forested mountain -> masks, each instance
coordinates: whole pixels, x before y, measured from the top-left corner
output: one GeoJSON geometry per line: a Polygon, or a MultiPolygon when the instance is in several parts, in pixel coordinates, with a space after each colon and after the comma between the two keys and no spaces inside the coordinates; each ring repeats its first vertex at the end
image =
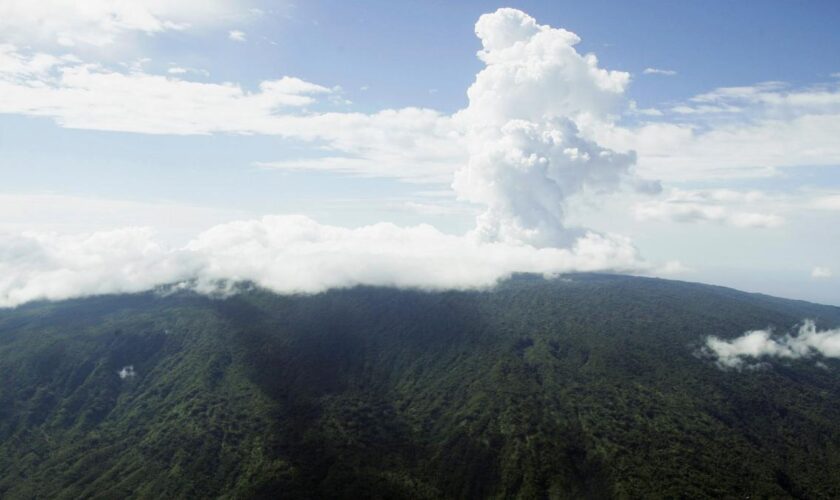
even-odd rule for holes
{"type": "Polygon", "coordinates": [[[490,291],[430,292],[362,287],[306,296],[281,296],[255,289],[222,299],[188,293],[109,296],[29,305],[0,312],[0,498],[254,498],[643,498],[670,497],[839,498],[840,490],[840,359],[773,359],[756,369],[722,369],[702,351],[708,335],[734,339],[750,329],[774,327],[784,332],[808,317],[824,328],[840,326],[840,309],[702,285],[636,277],[578,274],[550,280],[519,275],[490,291]]]}

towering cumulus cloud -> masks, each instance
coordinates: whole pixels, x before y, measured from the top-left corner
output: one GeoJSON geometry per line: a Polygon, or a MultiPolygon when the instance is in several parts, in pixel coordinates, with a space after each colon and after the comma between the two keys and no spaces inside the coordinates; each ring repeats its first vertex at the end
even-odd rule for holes
{"type": "Polygon", "coordinates": [[[482,15],[475,27],[483,46],[478,56],[486,65],[468,91],[469,106],[454,117],[466,130],[469,153],[469,163],[457,172],[453,186],[460,198],[487,206],[478,220],[477,234],[486,241],[524,242],[538,246],[567,246],[579,235],[563,226],[564,206],[569,197],[584,190],[599,192],[614,189],[636,160],[634,155],[616,153],[583,137],[579,130],[582,125],[602,120],[615,110],[629,81],[629,73],[600,69],[595,55],[581,56],[574,47],[581,40],[572,32],[537,24],[533,18],[518,10],[500,9],[494,13],[482,15]]]}
{"type": "MultiPolygon", "coordinates": [[[[634,164],[634,154],[620,154],[599,145],[580,132],[585,126],[608,118],[621,99],[630,75],[599,68],[595,56],[577,54],[578,37],[571,32],[540,25],[521,11],[502,9],[481,17],[475,28],[483,46],[478,56],[486,65],[468,91],[469,106],[450,117],[432,116],[469,153],[452,184],[459,198],[484,206],[473,231],[461,236],[445,234],[430,226],[401,227],[383,223],[352,229],[326,226],[302,216],[273,216],[219,225],[200,234],[184,246],[171,247],[159,242],[150,230],[136,229],[71,236],[32,234],[0,236],[0,308],[38,299],[59,299],[92,294],[133,292],[179,282],[209,292],[239,281],[249,281],[281,293],[308,293],[360,284],[457,289],[488,286],[515,272],[553,273],[602,270],[638,270],[647,268],[628,239],[564,226],[564,210],[571,197],[582,192],[602,193],[616,188],[634,164]]],[[[285,78],[255,96],[241,97],[259,104],[269,90],[296,105],[304,105],[313,93],[325,93],[328,89],[285,78]]],[[[344,143],[345,151],[362,146],[344,143]]],[[[416,141],[402,141],[393,148],[416,141]]]]}

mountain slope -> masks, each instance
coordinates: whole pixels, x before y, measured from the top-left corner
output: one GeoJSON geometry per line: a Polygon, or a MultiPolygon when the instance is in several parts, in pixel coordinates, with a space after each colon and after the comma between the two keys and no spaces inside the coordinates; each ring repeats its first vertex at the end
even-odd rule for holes
{"type": "Polygon", "coordinates": [[[775,361],[761,370],[723,371],[699,352],[707,335],[734,338],[747,330],[772,326],[785,330],[809,317],[825,328],[840,325],[840,308],[754,295],[723,288],[661,280],[603,275],[575,275],[551,281],[522,275],[490,291],[429,293],[365,287],[308,296],[282,296],[251,290],[221,301],[191,294],[114,296],[26,306],[0,314],[0,498],[25,498],[265,496],[418,498],[503,497],[599,498],[752,496],[826,498],[840,497],[840,364],[837,359],[775,361]]]}

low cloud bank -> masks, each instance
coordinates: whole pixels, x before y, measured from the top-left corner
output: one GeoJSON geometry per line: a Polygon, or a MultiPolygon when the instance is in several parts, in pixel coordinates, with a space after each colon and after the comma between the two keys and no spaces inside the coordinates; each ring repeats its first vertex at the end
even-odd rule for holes
{"type": "Polygon", "coordinates": [[[771,329],[749,331],[740,337],[732,340],[724,340],[713,336],[707,337],[706,346],[709,352],[717,358],[717,364],[723,368],[733,368],[737,369],[755,367],[759,360],[769,358],[798,359],[819,356],[831,358],[840,358],[840,328],[818,331],[813,320],[806,320],[799,328],[795,335],[789,334],[774,337],[771,329]]]}
{"type": "Polygon", "coordinates": [[[173,248],[158,242],[150,228],[133,228],[79,235],[34,233],[0,236],[0,307],[12,307],[34,300],[57,300],[100,294],[140,292],[176,282],[201,292],[216,292],[228,284],[247,280],[277,293],[317,293],[331,288],[364,285],[411,287],[425,289],[464,289],[488,287],[518,271],[548,275],[576,271],[640,271],[648,268],[628,239],[587,232],[567,248],[541,248],[519,243],[483,241],[472,234],[463,236],[447,235],[428,225],[401,227],[386,222],[352,229],[320,224],[304,216],[269,216],[261,218],[218,225],[198,235],[185,246],[173,248]]]}

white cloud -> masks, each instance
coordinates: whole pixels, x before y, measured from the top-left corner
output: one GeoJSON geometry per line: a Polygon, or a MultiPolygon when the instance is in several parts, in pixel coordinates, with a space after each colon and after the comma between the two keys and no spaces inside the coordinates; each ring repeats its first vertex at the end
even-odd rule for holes
{"type": "Polygon", "coordinates": [[[606,192],[616,188],[635,160],[633,154],[619,154],[583,137],[577,123],[606,118],[620,103],[630,76],[626,73],[601,69],[595,56],[579,54],[574,47],[580,40],[573,32],[537,24],[533,18],[515,9],[499,9],[495,13],[482,15],[475,26],[483,47],[478,56],[486,64],[468,90],[469,106],[455,115],[455,121],[465,129],[469,160],[456,174],[453,186],[460,199],[487,206],[486,210],[478,219],[477,235],[489,241],[522,241],[539,246],[567,245],[577,234],[564,227],[564,205],[567,197],[584,190],[606,192]]]}
{"type": "MultiPolygon", "coordinates": [[[[220,280],[248,279],[279,292],[311,291],[363,283],[434,288],[486,286],[515,271],[550,273],[575,270],[648,269],[627,240],[566,226],[567,201],[578,196],[609,193],[627,178],[630,185],[645,185],[632,179],[636,148],[643,152],[644,169],[674,179],[743,175],[755,164],[761,175],[770,167],[832,151],[836,140],[816,125],[807,153],[777,149],[784,161],[761,163],[775,149],[762,143],[773,119],[782,122],[782,108],[788,108],[793,120],[830,119],[831,96],[810,99],[769,86],[748,90],[720,90],[691,99],[685,106],[700,111],[672,123],[648,123],[636,129],[616,125],[616,116],[629,104],[624,95],[630,74],[602,69],[594,56],[577,53],[575,33],[542,25],[518,10],[502,9],[482,17],[476,25],[484,66],[468,90],[469,106],[451,116],[431,109],[407,108],[367,114],[330,111],[330,100],[339,90],[290,77],[264,82],[255,90],[233,83],[201,83],[178,77],[149,74],[141,66],[119,69],[8,47],[0,53],[0,112],[48,117],[65,127],[157,134],[266,134],[314,142],[313,156],[259,162],[264,168],[325,170],[356,175],[393,177],[414,182],[448,183],[457,170],[454,188],[459,198],[483,208],[474,232],[463,236],[446,235],[428,226],[400,227],[384,224],[348,229],[320,225],[308,219],[280,217],[217,226],[183,246],[169,245],[141,230],[62,236],[40,232],[6,237],[0,246],[8,274],[0,273],[0,297],[7,306],[35,299],[143,290],[174,281],[190,281],[208,287],[220,280]],[[733,122],[716,122],[712,107],[740,110],[733,122]],[[31,245],[34,263],[14,252],[21,245],[31,245]],[[98,251],[86,243],[90,237],[105,242],[98,251]],[[126,253],[125,247],[147,249],[141,254],[126,253]],[[727,141],[727,133],[743,139],[727,141]],[[781,104],[771,95],[785,95],[781,104]]],[[[709,221],[737,227],[776,227],[784,218],[769,211],[761,193],[718,190],[692,193],[640,205],[641,217],[680,221],[709,221]]],[[[443,204],[415,203],[398,207],[430,215],[444,215],[450,208],[443,204]]],[[[685,267],[675,261],[653,271],[664,273],[685,272],[685,267]]],[[[643,115],[673,120],[673,111],[654,110],[643,115]]]]}
{"type": "Polygon", "coordinates": [[[643,74],[648,75],[654,75],[673,76],[677,74],[676,70],[662,69],[649,67],[643,70],[643,74]]]}
{"type": "Polygon", "coordinates": [[[246,280],[279,293],[313,293],[336,287],[347,287],[360,284],[438,289],[462,289],[486,287],[515,272],[554,273],[603,270],[646,270],[634,247],[624,238],[587,233],[567,249],[539,248],[520,244],[483,242],[470,236],[449,236],[428,225],[404,227],[383,223],[352,229],[322,225],[303,216],[272,216],[218,225],[198,235],[183,247],[169,247],[159,242],[149,229],[135,228],[76,235],[60,235],[53,233],[28,233],[0,236],[0,307],[10,307],[38,299],[56,300],[91,295],[151,290],[157,286],[181,282],[205,292],[217,291],[220,284],[246,280]]]}
{"type": "Polygon", "coordinates": [[[452,178],[452,173],[458,164],[466,161],[466,153],[460,135],[454,128],[450,118],[432,110],[415,108],[406,108],[397,110],[385,110],[372,114],[350,113],[328,113],[280,119],[276,123],[278,134],[303,140],[324,141],[328,144],[326,156],[260,162],[261,167],[295,170],[306,169],[330,171],[369,177],[390,177],[412,182],[449,183],[452,178]]]}
{"type": "Polygon", "coordinates": [[[336,286],[348,286],[359,283],[430,288],[468,288],[492,285],[498,279],[515,271],[553,273],[574,269],[633,268],[640,266],[635,250],[626,240],[589,234],[579,240],[569,249],[537,249],[529,246],[482,242],[470,237],[446,235],[427,225],[403,228],[388,224],[377,224],[356,229],[323,226],[303,217],[268,217],[261,220],[223,225],[206,232],[188,246],[190,250],[207,254],[210,262],[203,275],[212,279],[229,279],[233,276],[251,279],[274,290],[313,292],[336,286]]]}
{"type": "Polygon", "coordinates": [[[285,124],[275,111],[286,108],[301,108],[315,103],[315,96],[332,93],[331,89],[291,77],[261,82],[258,91],[249,92],[238,85],[194,82],[177,78],[148,74],[138,70],[127,73],[110,70],[100,66],[70,61],[51,65],[48,75],[41,74],[34,80],[27,77],[40,53],[28,58],[12,53],[20,61],[17,65],[3,64],[0,68],[0,113],[12,113],[51,117],[64,127],[159,134],[205,134],[217,132],[245,133],[274,132],[281,133],[285,124]]]}
{"type": "Polygon", "coordinates": [[[462,114],[470,115],[472,123],[486,122],[500,127],[513,117],[536,122],[548,117],[568,117],[578,121],[592,115],[602,116],[617,110],[630,79],[630,73],[601,69],[594,54],[581,55],[573,48],[581,41],[577,35],[563,29],[537,24],[535,20],[523,12],[513,9],[500,9],[494,13],[482,15],[476,25],[476,33],[484,48],[477,55],[486,64],[468,90],[469,106],[462,114]]]}
{"type": "Polygon", "coordinates": [[[741,228],[774,228],[784,224],[784,218],[775,214],[750,211],[744,211],[743,207],[751,207],[764,200],[766,195],[757,191],[745,192],[726,190],[689,191],[681,190],[672,190],[664,200],[655,200],[636,204],[635,215],[638,220],[655,220],[685,223],[700,222],[713,222],[741,228]]]}
{"type": "MultiPolygon", "coordinates": [[[[840,165],[840,90],[836,84],[798,88],[777,82],[715,89],[667,109],[638,109],[623,96],[630,80],[629,73],[601,69],[594,55],[581,55],[574,49],[579,37],[568,31],[537,24],[533,18],[511,8],[483,16],[475,26],[483,48],[478,55],[486,65],[469,90],[470,106],[453,117],[431,110],[386,110],[372,114],[323,112],[324,107],[344,99],[335,93],[286,95],[295,103],[278,103],[298,110],[272,108],[266,90],[250,91],[232,83],[199,83],[152,75],[134,67],[122,72],[48,54],[13,50],[7,44],[0,52],[0,113],[46,116],[67,127],[165,134],[241,133],[274,135],[324,143],[323,159],[311,157],[262,162],[284,168],[336,169],[348,173],[439,182],[466,163],[470,123],[485,123],[498,128],[513,117],[537,124],[551,117],[574,122],[581,140],[594,141],[599,147],[621,153],[638,152],[637,174],[667,181],[714,180],[775,175],[778,168],[803,165],[840,165]],[[614,121],[623,109],[631,116],[652,120],[632,127],[614,121]],[[421,112],[427,116],[416,126],[409,119],[421,112]]],[[[104,0],[83,3],[58,0],[31,2],[12,0],[0,3],[6,9],[7,39],[14,40],[14,33],[37,33],[41,25],[54,36],[62,22],[73,24],[75,32],[108,41],[124,33],[155,33],[213,19],[231,19],[218,13],[234,9],[233,2],[169,2],[147,0],[128,3],[104,0]]]]}
{"type": "Polygon", "coordinates": [[[579,131],[579,140],[595,142],[601,149],[624,153],[638,152],[638,175],[668,181],[713,180],[774,175],[781,166],[840,165],[840,92],[836,85],[796,88],[774,82],[742,87],[721,88],[697,96],[668,110],[638,109],[624,97],[630,74],[602,69],[593,55],[581,55],[574,49],[579,38],[572,32],[540,25],[519,10],[505,9],[481,17],[475,28],[484,48],[478,53],[485,66],[469,90],[470,106],[453,116],[411,108],[369,114],[323,112],[325,106],[344,99],[323,85],[317,93],[288,93],[274,103],[268,89],[250,91],[232,83],[199,83],[149,74],[136,68],[123,72],[50,55],[17,51],[7,45],[0,53],[0,112],[51,117],[65,127],[166,134],[240,133],[277,135],[298,140],[323,142],[326,152],[320,156],[261,162],[281,168],[311,168],[371,176],[387,176],[414,181],[441,182],[466,163],[468,146],[480,135],[471,124],[484,123],[499,130],[511,118],[544,125],[549,118],[572,121],[579,131]],[[624,109],[632,115],[654,120],[635,126],[618,125],[614,117],[624,109]]]}
{"type": "Polygon", "coordinates": [[[681,275],[686,274],[693,273],[694,270],[686,266],[681,262],[677,260],[672,260],[665,263],[665,264],[654,270],[654,274],[658,275],[669,276],[681,275]]]}
{"type": "Polygon", "coordinates": [[[0,305],[7,307],[39,299],[61,299],[80,296],[121,292],[136,292],[149,289],[157,284],[185,278],[196,269],[190,261],[167,251],[152,238],[151,229],[127,228],[118,230],[81,235],[61,235],[46,233],[25,233],[0,236],[0,305]]]}
{"type": "MultiPolygon", "coordinates": [[[[538,245],[569,244],[575,236],[563,228],[563,202],[568,196],[585,189],[606,191],[617,186],[621,177],[628,175],[633,162],[633,154],[617,154],[581,136],[577,124],[606,118],[619,109],[629,77],[627,73],[601,69],[594,55],[581,56],[574,48],[580,39],[571,32],[537,24],[534,19],[515,9],[502,9],[480,17],[475,29],[484,46],[477,56],[486,64],[468,90],[469,105],[451,117],[428,110],[404,109],[351,118],[359,124],[342,129],[339,125],[352,120],[346,115],[331,115],[322,122],[345,131],[331,143],[343,155],[260,163],[261,166],[288,169],[320,169],[364,175],[391,175],[407,180],[450,180],[453,170],[461,165],[453,185],[460,199],[488,206],[479,222],[478,233],[488,240],[526,241],[538,245]]],[[[307,125],[318,128],[319,116],[298,121],[298,130],[307,125]]]]}
{"type": "Polygon", "coordinates": [[[623,175],[627,175],[634,159],[632,155],[617,154],[580,137],[572,121],[561,119],[547,119],[538,123],[513,119],[499,129],[480,129],[471,135],[470,158],[466,167],[457,173],[453,186],[460,199],[484,205],[488,207],[478,220],[478,232],[488,240],[526,241],[540,246],[554,246],[567,244],[576,235],[563,226],[567,197],[587,189],[606,192],[617,187],[623,175]]]}
{"type": "Polygon", "coordinates": [[[745,110],[739,107],[728,105],[695,105],[691,106],[687,105],[678,105],[680,106],[675,106],[670,109],[671,112],[683,115],[699,115],[727,113],[737,113],[742,112],[745,110]]]}
{"type": "Polygon", "coordinates": [[[171,75],[184,75],[191,74],[209,77],[210,74],[208,70],[187,67],[183,67],[173,65],[167,69],[167,73],[171,75]]]}
{"type": "Polygon", "coordinates": [[[237,12],[236,3],[228,0],[183,0],[175,2],[166,0],[37,0],[3,0],[0,4],[0,32],[7,41],[25,44],[38,43],[57,44],[65,46],[82,45],[103,46],[113,44],[120,38],[135,33],[149,35],[174,30],[182,30],[194,25],[203,25],[217,22],[237,12]]]}
{"type": "Polygon", "coordinates": [[[784,224],[784,219],[778,215],[758,213],[734,213],[728,218],[728,222],[735,227],[748,228],[774,228],[784,224]]]}
{"type": "Polygon", "coordinates": [[[620,151],[635,150],[639,157],[638,171],[642,175],[670,181],[714,180],[773,176],[781,167],[840,165],[840,143],[835,138],[840,136],[840,89],[837,84],[800,88],[793,88],[777,81],[752,86],[721,88],[695,97],[669,110],[669,114],[636,126],[621,126],[610,124],[587,128],[586,132],[604,145],[620,151]]]}
{"type": "Polygon", "coordinates": [[[628,103],[628,108],[627,113],[631,115],[635,115],[653,117],[660,117],[665,115],[661,110],[654,108],[639,108],[637,102],[631,99],[628,103]]]}
{"type": "Polygon", "coordinates": [[[832,270],[827,267],[817,266],[812,269],[811,276],[813,278],[818,279],[831,278],[833,275],[832,270]]]}
{"type": "MultiPolygon", "coordinates": [[[[0,50],[0,112],[50,117],[63,127],[140,133],[189,135],[219,133],[275,135],[292,139],[321,142],[327,156],[261,163],[279,168],[307,168],[339,171],[359,175],[393,177],[426,182],[448,182],[457,164],[465,159],[464,147],[449,117],[432,110],[415,108],[382,111],[371,114],[308,110],[310,106],[324,107],[317,97],[332,97],[341,91],[291,77],[262,82],[255,92],[230,83],[206,83],[179,79],[180,70],[168,77],[149,74],[138,68],[122,72],[73,60],[50,59],[44,54],[24,55],[5,45],[0,50]]],[[[338,106],[344,102],[338,95],[338,106]]]]}
{"type": "Polygon", "coordinates": [[[817,196],[812,202],[810,207],[822,210],[836,210],[840,211],[840,194],[831,195],[817,196]]]}
{"type": "MultiPolygon", "coordinates": [[[[328,155],[259,163],[264,167],[292,169],[320,169],[370,176],[392,176],[411,181],[449,182],[456,165],[467,165],[458,174],[455,185],[459,198],[488,207],[479,219],[476,234],[485,241],[569,247],[587,232],[583,230],[568,231],[563,224],[565,199],[582,190],[605,192],[615,188],[633,164],[633,155],[615,153],[581,136],[577,124],[605,118],[619,108],[630,75],[599,68],[594,55],[580,56],[573,47],[580,39],[568,31],[542,26],[520,11],[502,9],[481,17],[475,28],[485,48],[478,55],[486,65],[468,91],[470,105],[452,118],[431,110],[410,108],[368,114],[307,111],[319,95],[332,95],[336,90],[289,77],[261,83],[256,93],[232,84],[202,83],[144,73],[140,66],[126,73],[74,61],[51,65],[35,78],[12,71],[0,76],[0,112],[50,116],[66,127],[151,133],[184,134],[219,133],[263,133],[323,143],[328,155]]],[[[26,64],[35,57],[14,54],[26,64]]]]}
{"type": "Polygon", "coordinates": [[[799,328],[796,335],[788,334],[774,337],[772,330],[760,330],[748,331],[742,336],[732,340],[724,340],[713,336],[706,338],[706,346],[710,353],[716,357],[718,365],[723,368],[736,368],[751,367],[749,360],[758,360],[762,358],[779,358],[790,359],[809,358],[819,355],[832,358],[840,358],[840,329],[817,331],[814,321],[806,320],[799,328]]]}
{"type": "MultiPolygon", "coordinates": [[[[580,40],[571,32],[540,25],[519,10],[503,9],[481,17],[475,27],[484,49],[478,55],[485,65],[468,91],[469,106],[451,117],[428,109],[407,108],[370,114],[312,111],[318,96],[330,96],[339,91],[290,77],[261,83],[257,92],[232,84],[201,83],[149,74],[136,66],[125,73],[75,61],[52,65],[35,79],[17,69],[0,75],[0,112],[47,116],[67,127],[165,134],[260,133],[319,142],[327,153],[319,157],[260,163],[265,167],[323,169],[362,175],[388,175],[414,181],[448,182],[457,165],[461,165],[453,186],[459,198],[485,207],[474,232],[453,237],[426,225],[402,228],[385,223],[350,229],[321,225],[302,217],[273,217],[216,226],[181,247],[162,244],[147,230],[131,229],[82,235],[26,234],[7,237],[0,247],[7,249],[0,261],[0,304],[13,305],[40,298],[57,299],[88,294],[138,291],[173,282],[191,282],[205,291],[224,281],[249,280],[278,292],[316,292],[327,288],[363,284],[439,288],[485,287],[514,272],[554,273],[577,270],[646,269],[628,239],[564,227],[564,205],[569,197],[579,193],[607,193],[629,176],[635,156],[612,151],[585,137],[579,130],[595,122],[608,121],[620,109],[630,74],[600,68],[594,55],[581,55],[573,48],[580,40]]],[[[441,210],[427,205],[408,207],[417,210],[441,210]]]]}
{"type": "MultiPolygon", "coordinates": [[[[323,143],[325,154],[311,157],[259,162],[261,166],[286,169],[319,169],[369,176],[387,176],[422,182],[450,182],[453,171],[467,162],[467,149],[495,139],[509,122],[523,120],[541,127],[543,147],[555,150],[553,173],[563,172],[562,161],[574,169],[567,177],[581,186],[593,186],[599,178],[607,180],[606,170],[626,171],[633,159],[612,153],[580,137],[575,128],[578,123],[603,118],[619,109],[629,74],[600,69],[594,56],[578,54],[573,47],[579,40],[572,32],[538,25],[531,17],[510,8],[482,17],[475,26],[485,48],[478,56],[487,64],[469,90],[470,106],[453,118],[432,110],[412,108],[385,110],[372,114],[314,111],[308,108],[325,106],[316,99],[321,95],[342,106],[343,100],[336,90],[289,77],[261,83],[258,91],[249,91],[235,84],[200,83],[177,78],[186,68],[171,69],[169,78],[147,73],[139,66],[123,72],[78,61],[50,61],[40,73],[22,73],[21,67],[32,66],[40,55],[25,55],[9,49],[16,66],[0,74],[0,112],[50,117],[63,127],[159,134],[202,134],[219,133],[266,134],[323,143]],[[522,23],[525,39],[506,47],[504,40],[515,36],[516,23],[522,23]],[[593,152],[599,156],[584,161],[585,156],[593,152]]],[[[461,184],[465,198],[475,197],[478,191],[461,184]]]]}
{"type": "Polygon", "coordinates": [[[394,208],[402,208],[409,211],[420,214],[425,215],[439,216],[446,215],[453,215],[466,213],[470,213],[471,211],[460,206],[452,204],[435,203],[431,203],[411,201],[406,201],[394,206],[394,208]]]}
{"type": "Polygon", "coordinates": [[[74,62],[72,58],[61,58],[49,54],[39,53],[26,57],[17,52],[16,47],[9,44],[0,44],[0,75],[4,75],[6,79],[13,79],[17,80],[21,79],[42,77],[47,74],[55,67],[69,62],[74,62]]]}
{"type": "Polygon", "coordinates": [[[132,378],[136,376],[136,372],[133,365],[128,365],[118,370],[118,376],[124,380],[128,378],[132,378]]]}
{"type": "Polygon", "coordinates": [[[247,41],[246,34],[242,31],[236,30],[232,30],[228,32],[228,38],[233,41],[238,42],[243,42],[247,41]]]}
{"type": "Polygon", "coordinates": [[[813,112],[828,113],[835,111],[840,103],[840,96],[836,85],[791,90],[785,82],[764,82],[751,86],[729,87],[718,88],[712,91],[692,97],[689,101],[694,104],[703,104],[729,106],[744,106],[750,104],[755,104],[767,106],[765,111],[772,114],[780,113],[786,109],[796,110],[809,107],[813,112]]]}

